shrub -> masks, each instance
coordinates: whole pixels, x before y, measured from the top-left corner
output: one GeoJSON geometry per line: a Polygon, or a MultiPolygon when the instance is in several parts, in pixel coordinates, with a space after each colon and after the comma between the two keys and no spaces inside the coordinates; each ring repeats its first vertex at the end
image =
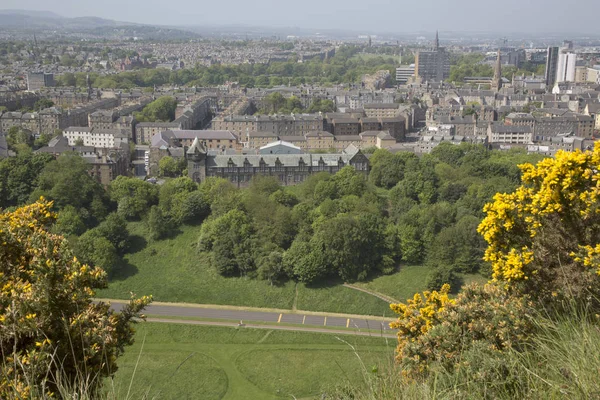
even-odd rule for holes
{"type": "Polygon", "coordinates": [[[76,380],[87,382],[92,397],[101,386],[103,378],[111,375],[117,370],[116,359],[133,340],[132,320],[150,300],[146,298],[134,300],[120,313],[114,313],[106,303],[93,303],[94,290],[106,286],[105,273],[99,268],[81,264],[73,254],[64,238],[49,232],[48,227],[57,217],[50,211],[53,204],[42,199],[38,202],[0,215],[0,324],[0,398],[29,398],[42,392],[42,397],[50,396],[57,391],[56,382],[60,379],[74,386],[76,380]]]}
{"type": "Polygon", "coordinates": [[[463,355],[475,346],[482,347],[493,354],[510,349],[519,351],[523,349],[534,330],[532,318],[535,314],[532,303],[524,297],[517,297],[497,285],[492,284],[480,285],[473,284],[464,288],[454,301],[448,298],[449,285],[445,285],[440,292],[425,292],[423,297],[417,295],[406,304],[391,305],[400,316],[393,326],[399,329],[399,342],[397,358],[407,376],[415,377],[427,373],[431,366],[436,364],[448,371],[469,366],[463,355]]]}
{"type": "Polygon", "coordinates": [[[484,209],[487,215],[478,228],[488,244],[484,259],[492,264],[494,280],[504,282],[508,288],[516,292],[529,294],[544,302],[552,301],[559,297],[573,298],[578,301],[594,302],[597,307],[600,293],[600,264],[598,257],[600,249],[600,143],[596,143],[594,151],[558,152],[555,159],[544,159],[535,166],[528,164],[521,165],[523,184],[512,193],[495,195],[493,203],[486,205],[484,209]]]}

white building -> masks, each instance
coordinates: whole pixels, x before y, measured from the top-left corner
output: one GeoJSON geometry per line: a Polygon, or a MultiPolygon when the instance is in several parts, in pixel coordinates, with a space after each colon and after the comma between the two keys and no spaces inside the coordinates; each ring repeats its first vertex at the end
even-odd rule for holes
{"type": "Polygon", "coordinates": [[[396,80],[398,84],[406,84],[410,78],[414,76],[415,72],[415,64],[409,64],[411,65],[406,65],[396,68],[396,80]]]}
{"type": "Polygon", "coordinates": [[[576,68],[576,61],[577,57],[575,53],[560,53],[558,58],[557,73],[557,77],[556,82],[575,82],[576,68]]]}
{"type": "Polygon", "coordinates": [[[121,143],[128,143],[128,135],[126,130],[106,129],[95,129],[87,127],[69,127],[63,131],[63,136],[67,139],[70,146],[75,146],[79,142],[83,144],[81,145],[99,148],[116,148],[121,146],[121,143]]]}

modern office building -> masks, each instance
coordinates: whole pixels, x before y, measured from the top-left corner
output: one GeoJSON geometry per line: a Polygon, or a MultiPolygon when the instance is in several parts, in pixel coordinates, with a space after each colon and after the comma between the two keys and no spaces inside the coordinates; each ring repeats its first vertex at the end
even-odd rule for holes
{"type": "Polygon", "coordinates": [[[439,46],[439,37],[437,31],[433,50],[427,51],[418,51],[415,58],[415,76],[418,76],[422,81],[433,82],[441,82],[447,79],[450,73],[450,60],[449,53],[443,48],[439,46]]]}
{"type": "Polygon", "coordinates": [[[556,81],[559,53],[559,47],[548,47],[547,54],[546,67],[545,74],[546,86],[551,89],[556,81]]]}

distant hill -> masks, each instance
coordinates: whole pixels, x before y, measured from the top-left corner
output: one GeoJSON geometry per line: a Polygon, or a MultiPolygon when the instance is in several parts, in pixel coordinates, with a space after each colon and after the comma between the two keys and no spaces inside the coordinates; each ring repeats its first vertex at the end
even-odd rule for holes
{"type": "Polygon", "coordinates": [[[49,11],[11,10],[0,10],[0,27],[16,29],[63,29],[67,30],[90,29],[101,27],[119,26],[128,25],[136,25],[136,24],[124,22],[118,22],[111,20],[95,17],[86,17],[68,18],[49,11]]]}
{"type": "Polygon", "coordinates": [[[191,32],[185,28],[178,28],[147,25],[128,22],[123,22],[90,16],[70,18],[48,11],[14,10],[0,10],[0,28],[27,31],[34,30],[84,32],[104,37],[140,37],[148,39],[191,39],[200,37],[197,33],[191,32]]]}

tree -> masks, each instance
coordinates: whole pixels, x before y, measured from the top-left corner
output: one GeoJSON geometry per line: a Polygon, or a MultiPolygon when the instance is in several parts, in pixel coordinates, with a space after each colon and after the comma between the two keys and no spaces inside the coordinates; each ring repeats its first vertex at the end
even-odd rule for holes
{"type": "Polygon", "coordinates": [[[141,112],[135,113],[135,117],[138,122],[169,122],[175,120],[175,111],[177,106],[177,102],[173,97],[167,96],[163,96],[148,104],[144,108],[141,112]]]}
{"type": "Polygon", "coordinates": [[[260,279],[267,280],[272,285],[276,283],[285,277],[285,270],[283,264],[283,254],[278,251],[273,251],[268,254],[260,259],[257,264],[258,268],[257,271],[260,279]]]}
{"type": "Polygon", "coordinates": [[[103,219],[106,211],[103,205],[107,201],[106,193],[100,184],[88,174],[89,164],[78,155],[65,154],[48,163],[41,172],[38,179],[38,190],[31,195],[31,201],[36,199],[41,194],[53,200],[60,210],[69,204],[81,212],[86,211],[89,215],[83,218],[88,225],[103,219]]]}
{"type": "Polygon", "coordinates": [[[54,102],[49,99],[43,98],[35,102],[34,109],[35,111],[39,111],[44,109],[49,108],[54,106],[54,102]]]}
{"type": "Polygon", "coordinates": [[[86,227],[82,220],[77,211],[74,207],[69,205],[64,208],[58,213],[58,217],[56,221],[55,228],[59,233],[66,236],[73,235],[81,235],[86,229],[86,227]]]}
{"type": "Polygon", "coordinates": [[[43,153],[20,155],[16,157],[11,157],[0,160],[0,208],[5,208],[24,204],[38,185],[38,177],[46,165],[55,159],[51,155],[43,153]]]}
{"type": "Polygon", "coordinates": [[[130,325],[150,299],[146,298],[134,300],[119,313],[112,311],[108,304],[91,302],[96,289],[106,287],[105,274],[100,268],[84,265],[75,258],[66,240],[49,232],[48,227],[56,219],[51,210],[53,204],[42,199],[37,203],[0,215],[0,239],[4,244],[0,249],[0,343],[2,349],[0,367],[0,398],[14,398],[45,397],[58,392],[57,386],[62,385],[75,388],[85,386],[89,388],[87,396],[94,397],[100,392],[104,377],[112,376],[117,369],[116,360],[123,352],[125,346],[132,344],[134,331],[130,325]]]}
{"type": "Polygon", "coordinates": [[[107,217],[96,229],[99,235],[107,239],[115,248],[119,254],[124,254],[129,246],[129,233],[125,219],[117,213],[113,212],[107,216],[107,217]]]}
{"type": "Polygon", "coordinates": [[[185,164],[181,162],[176,161],[173,157],[169,156],[164,156],[159,161],[159,175],[166,177],[175,177],[180,176],[185,168],[185,164]]]}
{"type": "Polygon", "coordinates": [[[173,225],[172,221],[167,214],[163,212],[161,208],[157,206],[153,206],[150,210],[146,221],[146,225],[152,240],[159,240],[164,238],[171,234],[173,230],[173,225]]]}
{"type": "Polygon", "coordinates": [[[426,282],[426,287],[430,290],[441,290],[444,284],[448,284],[451,290],[457,289],[459,281],[458,277],[452,268],[447,266],[441,266],[434,269],[428,274],[426,282]]]}
{"type": "Polygon", "coordinates": [[[478,228],[488,245],[484,259],[492,264],[493,280],[504,282],[511,291],[530,295],[543,302],[552,301],[558,297],[572,299],[597,306],[600,290],[600,198],[598,190],[600,179],[600,143],[596,143],[593,151],[558,152],[555,157],[542,160],[535,165],[525,164],[520,166],[523,172],[521,185],[513,193],[495,194],[494,202],[484,206],[486,216],[478,228]]]}
{"type": "Polygon", "coordinates": [[[127,219],[139,219],[148,211],[151,206],[158,203],[158,194],[159,190],[157,186],[149,182],[135,178],[131,178],[123,176],[119,176],[109,184],[109,192],[111,199],[118,204],[118,213],[127,219]]]}
{"type": "Polygon", "coordinates": [[[33,135],[28,131],[16,126],[14,126],[10,128],[9,127],[6,138],[9,149],[15,150],[15,151],[19,149],[18,145],[23,145],[26,147],[31,147],[33,144],[33,135]]]}
{"type": "Polygon", "coordinates": [[[119,264],[120,260],[117,250],[113,244],[98,231],[98,229],[94,228],[86,232],[76,241],[75,252],[81,261],[84,263],[97,266],[101,268],[109,275],[115,272],[115,267],[119,264]]]}

